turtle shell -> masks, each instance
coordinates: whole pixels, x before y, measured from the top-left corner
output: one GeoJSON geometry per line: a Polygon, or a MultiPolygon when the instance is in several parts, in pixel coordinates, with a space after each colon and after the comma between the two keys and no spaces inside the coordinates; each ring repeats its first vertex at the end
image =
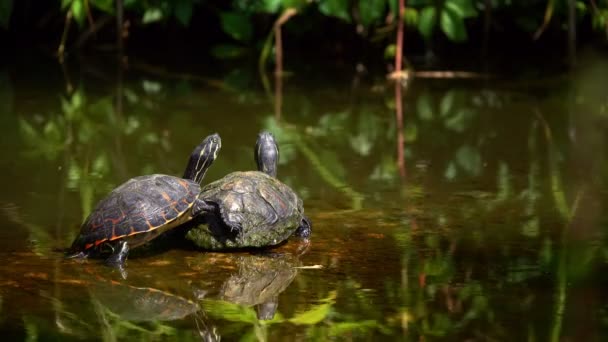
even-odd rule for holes
{"type": "Polygon", "coordinates": [[[172,228],[190,219],[191,209],[200,191],[200,185],[194,181],[166,175],[147,175],[133,178],[113,190],[107,197],[100,201],[85,221],[78,236],[72,245],[71,252],[77,252],[88,251],[106,242],[128,238],[131,249],[152,239],[168,229],[172,228]]]}
{"type": "Polygon", "coordinates": [[[231,230],[239,232],[234,243],[229,244],[225,247],[261,247],[278,244],[285,240],[295,232],[303,218],[304,213],[303,202],[291,188],[277,179],[259,171],[246,171],[244,172],[234,172],[217,181],[211,183],[202,188],[200,197],[207,202],[212,202],[218,207],[221,220],[231,230]]]}

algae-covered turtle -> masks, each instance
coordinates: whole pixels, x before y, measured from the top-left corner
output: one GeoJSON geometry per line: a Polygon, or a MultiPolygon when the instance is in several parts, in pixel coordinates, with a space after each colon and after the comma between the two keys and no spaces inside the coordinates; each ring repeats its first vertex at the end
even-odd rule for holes
{"type": "Polygon", "coordinates": [[[222,142],[217,133],[205,138],[192,152],[183,178],[159,174],[136,177],[131,179],[112,191],[108,196],[99,202],[82,226],[79,234],[74,241],[69,251],[69,257],[85,257],[91,254],[101,254],[109,248],[112,252],[106,263],[122,268],[130,249],[141,245],[170,229],[178,226],[194,217],[207,208],[205,202],[199,199],[200,184],[207,170],[216,158],[222,142]]]}
{"type": "Polygon", "coordinates": [[[303,202],[293,190],[276,178],[277,166],[279,155],[278,145],[271,133],[263,132],[258,135],[254,151],[255,159],[259,171],[234,172],[202,188],[200,196],[207,204],[216,209],[202,213],[202,220],[206,225],[195,227],[188,232],[187,237],[200,247],[216,250],[229,248],[262,247],[277,245],[292,235],[307,237],[311,234],[311,223],[304,213],[303,202]]]}

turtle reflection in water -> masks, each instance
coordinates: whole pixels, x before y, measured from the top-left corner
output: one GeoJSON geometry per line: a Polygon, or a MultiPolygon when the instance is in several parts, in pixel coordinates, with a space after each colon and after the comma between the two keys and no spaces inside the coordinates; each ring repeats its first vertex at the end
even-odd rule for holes
{"type": "Polygon", "coordinates": [[[217,270],[212,272],[216,275],[220,275],[220,269],[237,268],[228,278],[222,277],[223,281],[219,284],[215,282],[204,285],[199,283],[200,287],[199,293],[204,293],[206,298],[202,302],[206,312],[216,318],[222,318],[221,302],[223,301],[249,307],[255,307],[258,319],[269,320],[273,318],[278,308],[278,296],[288,288],[297,275],[300,262],[297,256],[291,254],[277,253],[265,253],[261,255],[224,254],[218,257],[210,257],[202,255],[197,258],[196,265],[207,268],[206,265],[212,261],[217,270]]]}
{"type": "MultiPolygon", "coordinates": [[[[109,312],[116,316],[121,320],[118,324],[125,325],[124,321],[139,323],[156,323],[166,321],[183,320],[190,316],[194,319],[199,335],[204,341],[219,341],[219,337],[215,328],[209,324],[204,312],[200,309],[198,304],[186,298],[171,293],[148,287],[138,287],[114,281],[97,280],[89,288],[94,303],[98,314],[102,317],[109,312]]],[[[171,334],[172,328],[160,325],[160,333],[166,332],[171,334]]]]}
{"type": "Polygon", "coordinates": [[[199,198],[200,184],[207,170],[216,158],[222,142],[217,133],[207,137],[192,152],[183,178],[160,174],[136,177],[128,181],[112,191],[107,197],[100,201],[94,210],[85,221],[79,234],[70,248],[70,257],[85,257],[91,254],[102,254],[110,248],[111,254],[106,263],[122,269],[130,248],[139,246],[157,237],[162,233],[191,219],[206,208],[206,204],[199,198]]]}
{"type": "Polygon", "coordinates": [[[234,248],[274,246],[283,242],[292,235],[307,238],[311,232],[311,223],[304,213],[303,202],[293,190],[276,178],[279,155],[278,145],[271,133],[263,132],[258,135],[254,152],[255,159],[259,171],[234,172],[202,188],[200,197],[216,210],[204,212],[201,216],[204,224],[190,230],[186,236],[199,247],[215,250],[234,248]]]}

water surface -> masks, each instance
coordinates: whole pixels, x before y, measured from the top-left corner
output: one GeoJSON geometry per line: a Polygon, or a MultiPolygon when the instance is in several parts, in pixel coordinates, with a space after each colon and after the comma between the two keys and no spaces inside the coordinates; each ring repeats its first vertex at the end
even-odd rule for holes
{"type": "Polygon", "coordinates": [[[31,70],[0,71],[0,119],[4,128],[0,165],[2,169],[0,204],[0,332],[12,339],[132,339],[323,340],[333,338],[349,340],[600,340],[607,334],[608,308],[605,296],[607,248],[606,231],[608,104],[605,97],[607,65],[592,63],[576,72],[532,78],[498,75],[488,78],[447,80],[415,79],[398,86],[380,76],[340,74],[309,77],[299,72],[264,91],[256,73],[234,68],[219,76],[182,77],[165,69],[133,66],[127,70],[102,66],[84,66],[76,71],[51,64],[31,70]],[[277,136],[282,151],[278,177],[300,194],[315,228],[309,242],[292,239],[274,250],[215,253],[196,250],[184,244],[153,246],[130,255],[127,279],[97,260],[64,260],[61,250],[71,244],[84,218],[99,199],[130,177],[151,173],[182,174],[190,150],[206,135],[219,131],[223,140],[222,152],[203,182],[213,181],[234,170],[254,169],[253,146],[259,130],[270,130],[277,136]]]}

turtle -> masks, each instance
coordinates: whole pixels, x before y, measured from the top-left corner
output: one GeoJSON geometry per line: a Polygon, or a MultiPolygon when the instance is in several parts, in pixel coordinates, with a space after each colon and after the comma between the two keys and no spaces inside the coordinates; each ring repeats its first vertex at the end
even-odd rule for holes
{"type": "Polygon", "coordinates": [[[208,208],[205,202],[199,199],[200,184],[206,172],[216,158],[221,146],[220,136],[216,133],[206,137],[192,152],[182,178],[168,175],[156,174],[132,178],[115,189],[106,197],[100,201],[84,222],[79,233],[68,251],[68,257],[84,257],[102,254],[109,249],[112,253],[106,260],[107,264],[122,269],[130,248],[139,246],[155,238],[166,231],[188,221],[208,208]]]}
{"type": "Polygon", "coordinates": [[[215,210],[207,210],[200,214],[205,225],[196,227],[188,232],[187,237],[200,247],[208,249],[218,249],[252,247],[264,247],[278,245],[292,235],[308,239],[311,233],[311,222],[304,214],[303,201],[291,188],[276,178],[279,149],[273,135],[268,132],[260,132],[256,143],[254,153],[258,171],[241,171],[233,172],[203,187],[199,197],[215,210]]]}

